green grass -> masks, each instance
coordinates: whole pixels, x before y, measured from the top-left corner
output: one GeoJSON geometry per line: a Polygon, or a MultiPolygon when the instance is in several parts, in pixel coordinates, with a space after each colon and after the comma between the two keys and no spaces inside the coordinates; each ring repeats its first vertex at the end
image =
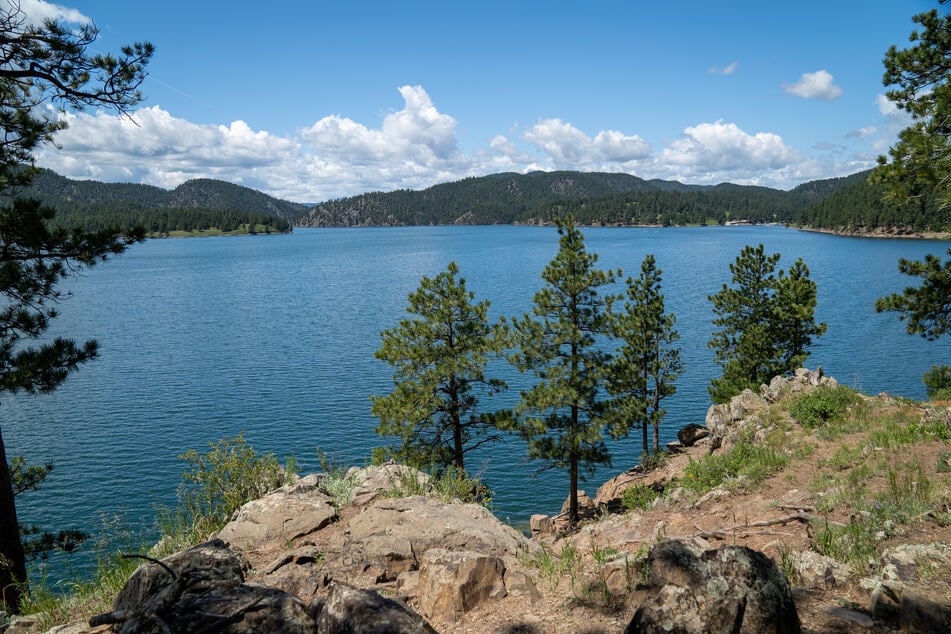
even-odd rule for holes
{"type": "Polygon", "coordinates": [[[757,484],[787,465],[790,460],[789,456],[769,446],[754,444],[748,441],[739,443],[723,454],[716,454],[705,456],[696,461],[691,459],[687,465],[680,483],[685,489],[697,494],[702,494],[718,487],[724,487],[730,489],[744,489],[757,484]]]}

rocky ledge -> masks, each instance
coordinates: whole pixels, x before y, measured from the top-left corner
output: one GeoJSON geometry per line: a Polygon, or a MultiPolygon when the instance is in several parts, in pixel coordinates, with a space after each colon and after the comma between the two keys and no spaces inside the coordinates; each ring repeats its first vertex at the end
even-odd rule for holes
{"type": "MultiPolygon", "coordinates": [[[[704,425],[689,425],[670,448],[675,454],[655,470],[632,469],[604,484],[593,498],[584,496],[587,519],[571,531],[562,517],[534,516],[531,539],[501,522],[483,507],[421,495],[399,496],[407,482],[424,483],[426,475],[395,463],[352,470],[346,476],[350,495],[343,497],[325,474],[308,475],[242,507],[214,540],[139,568],[115,600],[112,611],[59,632],[391,632],[395,633],[704,632],[951,631],[951,529],[945,521],[909,523],[902,530],[882,531],[866,566],[847,565],[816,551],[817,532],[824,526],[863,521],[851,508],[817,510],[817,501],[836,492],[808,484],[821,479],[819,468],[849,444],[818,439],[789,417],[788,401],[803,392],[837,385],[820,371],[799,370],[792,378],[778,377],[755,393],[748,390],[725,405],[710,407],[704,425]],[[781,434],[788,451],[806,456],[754,487],[723,487],[693,496],[682,487],[686,466],[704,455],[724,452],[740,441],[771,444],[781,434]],[[624,492],[633,487],[653,490],[657,498],[639,510],[624,509],[624,492]]],[[[924,450],[929,459],[951,456],[945,440],[924,450]]],[[[872,400],[884,408],[902,406],[884,395],[872,400]]],[[[19,620],[11,631],[32,632],[29,619],[19,620]]],[[[947,414],[920,408],[920,419],[947,414]]]]}

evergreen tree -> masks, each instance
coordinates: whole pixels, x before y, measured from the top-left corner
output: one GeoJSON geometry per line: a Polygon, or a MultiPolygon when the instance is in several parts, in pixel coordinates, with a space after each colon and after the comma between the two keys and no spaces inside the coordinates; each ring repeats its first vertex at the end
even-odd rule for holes
{"type": "Polygon", "coordinates": [[[756,247],[746,246],[731,267],[733,287],[724,284],[720,292],[707,298],[713,303],[715,332],[707,345],[715,351],[715,360],[724,369],[721,377],[713,379],[709,391],[714,402],[722,403],[746,389],[756,389],[776,376],[792,371],[803,364],[808,356],[807,348],[814,338],[826,332],[827,324],[817,324],[814,317],[817,293],[816,285],[809,277],[809,270],[800,258],[787,275],[784,271],[775,272],[781,254],[765,255],[764,245],[756,247]]]}
{"type": "Polygon", "coordinates": [[[919,334],[930,342],[951,331],[951,259],[942,263],[940,257],[928,253],[923,261],[900,259],[898,267],[901,272],[908,275],[923,278],[920,287],[908,287],[901,293],[895,293],[876,301],[876,312],[899,312],[899,320],[907,320],[907,333],[912,334],[919,334]]]}
{"type": "Polygon", "coordinates": [[[387,396],[372,396],[372,413],[381,420],[376,433],[400,438],[400,445],[383,450],[388,456],[417,467],[441,467],[453,465],[460,474],[465,470],[464,455],[485,443],[499,439],[492,416],[479,413],[479,396],[497,393],[507,387],[503,381],[486,377],[486,367],[489,361],[500,354],[503,342],[500,327],[490,324],[488,317],[489,301],[474,302],[474,293],[467,290],[464,278],[458,277],[459,267],[453,261],[445,271],[433,278],[424,277],[416,291],[410,294],[407,310],[414,318],[401,320],[398,326],[382,332],[382,344],[375,356],[393,366],[394,390],[387,396]]]}
{"type": "Polygon", "coordinates": [[[613,333],[622,342],[609,369],[607,389],[615,398],[611,415],[615,422],[611,435],[618,437],[626,435],[632,426],[641,426],[644,457],[649,453],[648,430],[653,425],[653,454],[657,456],[659,449],[659,428],[666,411],[661,406],[661,400],[676,393],[675,380],[684,372],[679,348],[674,346],[681,337],[675,328],[676,315],[666,312],[662,287],[662,270],[658,269],[653,254],[648,254],[642,263],[640,276],[636,279],[628,278],[624,311],[614,317],[613,333]]]}
{"type": "Polygon", "coordinates": [[[593,470],[595,465],[611,463],[603,432],[609,424],[602,396],[605,369],[611,356],[597,346],[598,338],[611,335],[608,309],[613,297],[599,295],[599,289],[614,282],[616,272],[596,269],[597,255],[586,251],[583,234],[576,228],[572,216],[558,219],[559,251],[541,274],[546,285],[535,294],[532,312],[514,320],[516,350],[511,357],[512,362],[521,372],[532,371],[539,380],[531,389],[522,392],[516,410],[518,430],[527,441],[529,457],[547,462],[545,468],[568,468],[570,481],[569,504],[569,520],[573,523],[579,519],[577,493],[580,469],[593,470]]]}
{"type": "MultiPolygon", "coordinates": [[[[0,14],[0,194],[10,195],[14,187],[29,182],[34,151],[65,126],[65,120],[42,106],[50,102],[73,108],[104,105],[124,114],[141,99],[138,89],[153,51],[147,42],[123,48],[119,57],[90,52],[98,33],[93,25],[82,25],[77,29],[49,20],[39,25],[31,24],[17,2],[7,2],[0,14]]],[[[142,236],[138,234],[121,238],[114,229],[87,233],[49,228],[54,211],[35,202],[15,201],[0,210],[0,394],[51,392],[79,365],[95,357],[98,349],[93,340],[79,346],[72,339],[44,337],[50,322],[56,315],[55,305],[69,296],[56,288],[61,279],[123,250],[142,236]]],[[[14,498],[14,485],[3,440],[0,433],[0,601],[7,611],[17,612],[27,580],[23,549],[14,498]]]]}
{"type": "Polygon", "coordinates": [[[893,45],[887,52],[884,59],[885,71],[882,84],[895,87],[885,94],[897,107],[911,114],[913,124],[899,133],[899,140],[889,151],[890,158],[879,156],[879,165],[874,174],[874,179],[888,186],[890,199],[903,204],[934,192],[944,205],[951,203],[951,145],[948,138],[951,131],[951,15],[942,15],[934,9],[911,18],[922,27],[912,32],[908,40],[914,45],[902,50],[893,45]]]}

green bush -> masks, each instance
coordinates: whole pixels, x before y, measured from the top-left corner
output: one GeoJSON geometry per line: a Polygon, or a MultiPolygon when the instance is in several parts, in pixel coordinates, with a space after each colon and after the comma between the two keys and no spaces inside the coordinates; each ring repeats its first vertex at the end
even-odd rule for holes
{"type": "Polygon", "coordinates": [[[188,463],[189,467],[183,474],[184,481],[179,490],[180,506],[188,518],[194,523],[206,524],[211,531],[227,522],[233,513],[245,503],[258,498],[282,485],[285,480],[286,472],[273,453],[259,454],[246,442],[242,433],[233,438],[224,438],[215,443],[209,443],[211,450],[205,454],[200,454],[192,448],[178,457],[188,463]]]}
{"type": "Polygon", "coordinates": [[[622,492],[622,504],[626,509],[643,511],[648,509],[660,494],[651,487],[640,484],[636,484],[622,492]]]}
{"type": "Polygon", "coordinates": [[[930,399],[935,400],[946,400],[951,394],[951,368],[946,365],[932,365],[930,369],[922,377],[923,383],[925,384],[927,393],[930,399]]]}
{"type": "Polygon", "coordinates": [[[747,442],[741,442],[724,454],[707,455],[695,461],[691,459],[686,466],[681,484],[686,489],[695,493],[702,494],[730,481],[742,478],[744,485],[753,485],[759,483],[776,471],[783,468],[789,462],[789,457],[767,446],[757,445],[747,442]]]}
{"type": "Polygon", "coordinates": [[[834,388],[827,386],[821,386],[801,396],[793,402],[790,408],[790,414],[806,428],[813,429],[844,418],[850,406],[858,402],[859,398],[857,394],[848,388],[840,386],[834,388]]]}

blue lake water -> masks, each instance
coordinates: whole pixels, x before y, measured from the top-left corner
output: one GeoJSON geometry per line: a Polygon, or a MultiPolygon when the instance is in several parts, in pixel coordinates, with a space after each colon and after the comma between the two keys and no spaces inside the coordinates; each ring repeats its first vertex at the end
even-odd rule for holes
{"type": "MultiPolygon", "coordinates": [[[[255,448],[285,457],[293,453],[305,473],[318,470],[317,445],[349,464],[364,464],[379,439],[368,396],[391,390],[389,366],[374,358],[381,332],[405,316],[407,297],[423,276],[434,276],[455,260],[478,299],[491,299],[493,315],[517,315],[529,310],[542,270],[557,250],[557,232],[551,228],[497,226],[298,230],[290,235],[149,241],[67,283],[75,297],[63,303],[53,333],[100,342],[100,358],[80,368],[53,395],[5,397],[0,404],[0,419],[9,455],[25,454],[31,462],[54,461],[55,470],[41,491],[18,499],[20,519],[53,528],[76,527],[95,532],[105,516],[150,523],[156,504],[173,505],[184,464],[176,457],[190,447],[206,451],[208,442],[243,431],[255,448]]],[[[729,281],[729,266],[745,245],[763,243],[768,252],[781,252],[783,268],[802,256],[819,287],[818,317],[830,325],[807,363],[862,391],[925,397],[920,375],[933,363],[951,363],[951,344],[908,336],[895,315],[874,313],[874,299],[909,285],[913,280],[897,272],[897,259],[946,253],[947,242],[851,239],[773,227],[585,228],[588,248],[600,255],[600,266],[636,275],[645,255],[653,252],[663,273],[667,307],[677,315],[686,372],[678,382],[661,435],[668,440],[687,422],[702,423],[709,403],[706,387],[718,370],[707,347],[712,315],[707,297],[729,281]]],[[[556,470],[536,474],[538,465],[526,462],[524,443],[512,436],[471,460],[495,492],[495,512],[515,524],[524,524],[531,513],[556,513],[568,492],[568,474],[556,470]]],[[[640,453],[639,432],[612,445],[613,467],[600,469],[587,488],[634,464],[640,453]]],[[[496,370],[511,382],[507,405],[530,380],[499,363],[496,370]]]]}

